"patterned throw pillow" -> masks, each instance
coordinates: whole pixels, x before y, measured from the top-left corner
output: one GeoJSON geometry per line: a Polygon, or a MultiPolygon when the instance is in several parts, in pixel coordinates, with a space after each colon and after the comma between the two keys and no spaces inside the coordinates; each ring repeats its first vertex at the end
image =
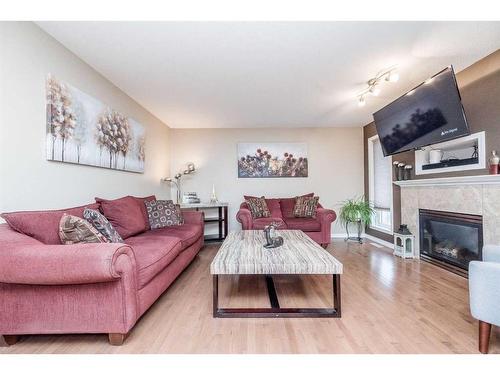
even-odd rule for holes
{"type": "Polygon", "coordinates": [[[154,200],[150,201],[144,201],[148,213],[149,223],[152,229],[157,229],[169,226],[181,225],[183,222],[182,214],[179,205],[174,204],[172,200],[154,200]]]}
{"type": "Polygon", "coordinates": [[[86,208],[84,211],[83,216],[90,224],[110,242],[115,243],[122,243],[124,242],[122,238],[115,229],[105,216],[98,211],[91,209],[86,208]]]}
{"type": "Polygon", "coordinates": [[[296,197],[295,206],[293,212],[295,217],[310,218],[316,218],[316,211],[319,199],[319,197],[308,197],[302,196],[300,197],[296,197]]]}
{"type": "Polygon", "coordinates": [[[261,198],[253,197],[245,200],[251,212],[253,218],[256,219],[254,218],[270,217],[270,212],[267,206],[264,196],[260,197],[261,198]]]}
{"type": "Polygon", "coordinates": [[[59,236],[62,244],[69,245],[67,244],[88,243],[104,243],[109,242],[106,238],[93,227],[90,223],[83,219],[72,215],[63,214],[59,226],[59,236]]]}

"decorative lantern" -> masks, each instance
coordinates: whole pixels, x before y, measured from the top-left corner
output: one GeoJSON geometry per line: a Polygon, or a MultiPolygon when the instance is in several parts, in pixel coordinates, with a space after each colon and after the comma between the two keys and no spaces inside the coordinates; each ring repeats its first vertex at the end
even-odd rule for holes
{"type": "Polygon", "coordinates": [[[394,255],[398,256],[404,259],[409,258],[415,258],[415,254],[414,237],[412,233],[408,229],[406,225],[402,224],[396,233],[394,231],[394,255]]]}

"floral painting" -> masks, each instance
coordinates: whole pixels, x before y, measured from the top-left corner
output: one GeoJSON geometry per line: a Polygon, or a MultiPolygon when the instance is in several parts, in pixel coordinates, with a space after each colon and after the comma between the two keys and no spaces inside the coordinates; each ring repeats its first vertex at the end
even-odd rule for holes
{"type": "Polygon", "coordinates": [[[47,133],[46,142],[47,160],[102,167],[134,172],[144,172],[145,154],[145,134],[144,127],[134,120],[110,108],[98,100],[66,83],[59,81],[50,74],[46,82],[46,100],[47,120],[46,129],[47,133]]]}
{"type": "Polygon", "coordinates": [[[307,145],[304,143],[238,143],[238,177],[243,178],[261,178],[284,177],[308,177],[308,169],[307,145]]]}

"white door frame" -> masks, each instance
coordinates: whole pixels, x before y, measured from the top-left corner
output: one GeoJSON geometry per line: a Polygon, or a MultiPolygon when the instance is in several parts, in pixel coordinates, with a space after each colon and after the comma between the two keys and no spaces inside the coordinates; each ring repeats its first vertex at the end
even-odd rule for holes
{"type": "MultiPolygon", "coordinates": [[[[368,188],[369,200],[372,201],[374,194],[374,169],[373,150],[374,142],[379,139],[378,134],[368,138],[368,181],[369,183],[368,188]]],[[[393,230],[394,221],[393,199],[392,176],[392,156],[386,157],[391,172],[390,174],[391,178],[390,183],[390,209],[391,223],[391,227],[393,230]]],[[[378,227],[370,225],[369,228],[378,231],[392,235],[394,231],[389,231],[383,228],[378,227]]]]}

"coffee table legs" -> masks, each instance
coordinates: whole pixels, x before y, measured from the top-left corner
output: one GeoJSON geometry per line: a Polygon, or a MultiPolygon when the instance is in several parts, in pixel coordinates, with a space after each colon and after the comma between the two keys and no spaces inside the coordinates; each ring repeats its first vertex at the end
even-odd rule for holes
{"type": "Polygon", "coordinates": [[[266,283],[271,304],[271,308],[219,308],[218,303],[218,275],[213,275],[213,316],[225,318],[257,318],[280,317],[330,317],[341,318],[341,292],[340,275],[336,273],[333,277],[333,308],[280,308],[272,276],[266,274],[266,283]]]}
{"type": "Polygon", "coordinates": [[[336,317],[340,318],[341,316],[341,289],[340,274],[336,274],[334,275],[333,276],[333,306],[337,313],[336,317]]]}

